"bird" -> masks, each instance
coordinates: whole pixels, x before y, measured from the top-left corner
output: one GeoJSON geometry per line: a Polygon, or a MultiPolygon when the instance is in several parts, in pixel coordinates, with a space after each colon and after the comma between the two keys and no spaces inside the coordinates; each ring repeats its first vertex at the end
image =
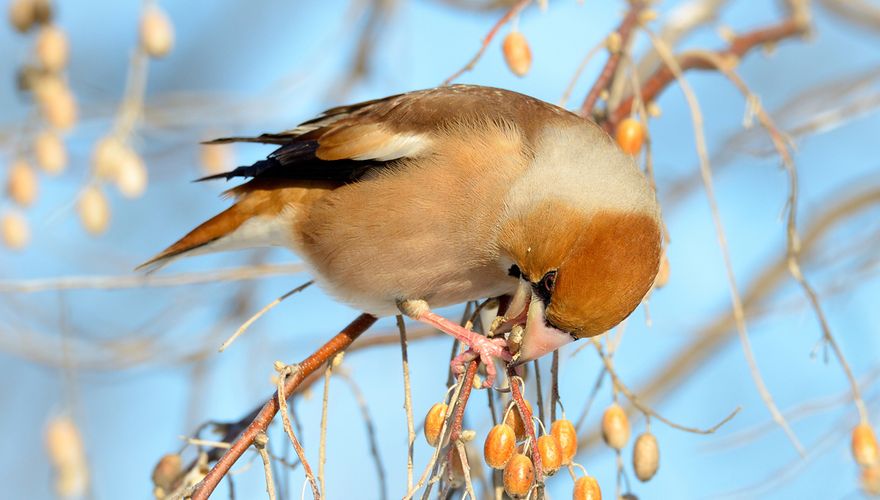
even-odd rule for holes
{"type": "Polygon", "coordinates": [[[246,178],[245,182],[225,192],[236,202],[140,266],[151,271],[185,256],[251,247],[285,246],[301,257],[319,285],[337,300],[377,317],[401,314],[452,335],[469,348],[452,362],[458,374],[466,362],[478,359],[487,366],[486,387],[495,381],[495,358],[515,366],[540,357],[572,341],[602,334],[626,319],[650,291],[660,263],[662,223],[655,192],[631,155],[624,153],[600,126],[560,107],[514,91],[475,85],[449,85],[336,107],[287,131],[251,136],[220,138],[210,143],[253,142],[277,146],[265,159],[199,180],[246,178]],[[490,297],[504,297],[507,307],[490,339],[433,312],[437,308],[490,297]]]}

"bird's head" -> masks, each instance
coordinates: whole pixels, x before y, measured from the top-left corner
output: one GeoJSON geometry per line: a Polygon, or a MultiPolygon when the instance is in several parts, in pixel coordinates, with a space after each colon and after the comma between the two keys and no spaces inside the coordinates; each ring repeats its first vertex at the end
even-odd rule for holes
{"type": "Polygon", "coordinates": [[[594,150],[592,155],[585,152],[568,164],[581,175],[567,176],[568,184],[556,179],[567,167],[558,165],[551,175],[540,175],[541,163],[535,165],[525,182],[541,182],[540,186],[527,189],[515,185],[510,192],[506,216],[501,228],[500,246],[511,275],[520,281],[507,315],[525,322],[516,363],[535,359],[573,340],[598,335],[616,326],[638,306],[651,287],[658,270],[661,250],[661,227],[658,208],[653,192],[631,159],[606,151],[598,159],[594,150]]]}

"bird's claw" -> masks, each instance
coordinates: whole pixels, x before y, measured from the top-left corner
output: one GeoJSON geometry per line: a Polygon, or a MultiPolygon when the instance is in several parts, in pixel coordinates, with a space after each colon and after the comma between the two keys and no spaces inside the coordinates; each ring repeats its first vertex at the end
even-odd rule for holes
{"type": "Polygon", "coordinates": [[[481,337],[474,340],[467,350],[457,356],[452,360],[451,365],[452,372],[457,376],[464,374],[466,370],[466,365],[474,360],[479,359],[486,367],[487,375],[482,385],[483,388],[493,387],[497,374],[494,358],[509,359],[510,355],[506,350],[507,345],[505,339],[501,338],[491,338],[481,337]]]}

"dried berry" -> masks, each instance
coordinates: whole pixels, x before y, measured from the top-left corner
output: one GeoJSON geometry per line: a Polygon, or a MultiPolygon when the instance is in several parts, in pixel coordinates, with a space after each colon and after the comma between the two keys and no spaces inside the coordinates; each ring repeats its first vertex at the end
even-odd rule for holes
{"type": "Polygon", "coordinates": [[[524,454],[518,453],[513,456],[504,469],[503,474],[503,483],[505,492],[512,498],[523,498],[528,495],[535,478],[533,465],[531,460],[524,454]]]}
{"type": "Polygon", "coordinates": [[[26,246],[30,238],[30,233],[26,219],[19,212],[12,212],[4,215],[2,219],[2,237],[4,245],[8,248],[14,250],[21,250],[26,246]]]}
{"type": "Polygon", "coordinates": [[[47,454],[52,465],[55,470],[55,487],[57,495],[65,498],[74,497],[79,497],[85,494],[88,486],[89,476],[83,441],[78,428],[73,420],[66,416],[59,416],[49,421],[45,431],[45,441],[47,454]]]}
{"type": "Polygon", "coordinates": [[[626,118],[619,123],[616,130],[616,141],[622,150],[631,155],[635,155],[639,153],[643,145],[645,134],[645,128],[639,120],[632,118],[626,118]]]}
{"type": "Polygon", "coordinates": [[[599,485],[595,478],[591,476],[582,476],[575,481],[572,499],[575,500],[601,500],[602,497],[599,485]]]}
{"type": "Polygon", "coordinates": [[[551,433],[557,440],[560,446],[562,461],[562,465],[569,465],[577,451],[577,435],[573,425],[570,420],[565,419],[552,422],[551,429],[551,433]]]}
{"type": "Polygon", "coordinates": [[[513,31],[506,36],[503,42],[502,47],[505,60],[510,70],[516,75],[522,77],[529,71],[532,59],[531,51],[528,43],[523,34],[517,31],[513,31]]]}
{"type": "Polygon", "coordinates": [[[62,172],[66,166],[67,162],[67,153],[63,142],[59,135],[53,131],[49,130],[44,130],[36,136],[34,145],[35,155],[39,166],[47,173],[52,175],[56,175],[62,172]]]}
{"type": "Polygon", "coordinates": [[[650,480],[656,473],[659,467],[659,450],[658,443],[655,436],[649,432],[641,434],[636,440],[633,449],[633,467],[636,477],[641,481],[645,482],[650,480]]]}
{"type": "Polygon", "coordinates": [[[14,161],[9,170],[7,182],[7,193],[12,200],[19,205],[24,206],[30,206],[36,200],[38,192],[38,178],[33,168],[24,161],[19,159],[14,161]]]}
{"type": "Polygon", "coordinates": [[[630,436],[630,426],[627,415],[624,411],[617,403],[614,403],[606,409],[602,419],[602,433],[604,441],[611,447],[618,450],[622,449],[626,444],[630,436]]]}
{"type": "Polygon", "coordinates": [[[117,178],[119,174],[121,165],[128,154],[128,147],[120,140],[111,134],[99,140],[96,145],[93,154],[93,169],[95,176],[102,179],[113,180],[117,178]]]}
{"type": "Polygon", "coordinates": [[[493,427],[489,432],[485,441],[484,448],[484,457],[487,465],[495,469],[503,469],[515,452],[516,438],[514,430],[511,426],[505,423],[501,423],[493,427]]]}
{"type": "Polygon", "coordinates": [[[42,115],[51,126],[64,130],[68,129],[74,125],[77,119],[77,105],[73,94],[63,81],[56,77],[42,77],[34,82],[35,95],[42,115]]]}
{"type": "Polygon", "coordinates": [[[69,51],[68,42],[66,36],[62,30],[56,26],[52,25],[46,25],[40,29],[36,42],[36,49],[37,59],[44,70],[55,73],[62,71],[67,66],[69,51]]]}
{"type": "Polygon", "coordinates": [[[169,492],[173,491],[175,483],[182,473],[182,462],[180,454],[165,454],[158,462],[154,468],[152,475],[152,481],[157,488],[161,488],[165,492],[169,492]]]}
{"type": "Polygon", "coordinates": [[[147,8],[141,21],[140,29],[141,43],[144,50],[149,56],[156,58],[161,58],[168,54],[172,49],[174,42],[174,31],[171,22],[166,13],[157,6],[154,5],[147,8]]]}
{"type": "Polygon", "coordinates": [[[435,403],[429,410],[425,418],[424,433],[426,440],[430,446],[435,447],[439,441],[442,428],[445,420],[448,407],[445,403],[435,403]]]}
{"type": "Polygon", "coordinates": [[[110,212],[109,205],[105,196],[101,190],[95,186],[89,186],[82,191],[78,203],[78,212],[82,223],[87,232],[94,235],[98,235],[104,232],[107,228],[110,216],[110,212]]]}
{"type": "Polygon", "coordinates": [[[117,187],[122,195],[128,198],[136,198],[142,195],[147,185],[147,170],[142,158],[135,151],[127,147],[119,165],[117,174],[115,179],[117,187]]]}
{"type": "Polygon", "coordinates": [[[9,5],[9,9],[8,14],[10,23],[18,32],[23,33],[29,30],[33,25],[35,21],[35,12],[32,0],[13,0],[9,5]]]}
{"type": "Polygon", "coordinates": [[[562,464],[562,451],[558,439],[551,434],[545,434],[537,439],[537,447],[540,455],[544,473],[548,475],[553,475],[558,471],[562,464]]]}

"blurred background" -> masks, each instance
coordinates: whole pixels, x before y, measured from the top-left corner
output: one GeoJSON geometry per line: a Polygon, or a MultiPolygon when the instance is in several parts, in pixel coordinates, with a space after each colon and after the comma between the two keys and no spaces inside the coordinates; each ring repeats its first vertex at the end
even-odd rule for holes
{"type": "MultiPolygon", "coordinates": [[[[4,498],[151,498],[153,466],[166,453],[177,453],[202,423],[238,421],[273,392],[274,361],[295,362],[309,354],[359,314],[312,287],[261,316],[226,352],[218,346],[262,306],[309,279],[286,250],[242,252],[185,259],[150,277],[131,269],[228,204],[217,196],[232,183],[190,183],[197,177],[261,159],[272,149],[260,146],[201,147],[200,141],[227,134],[248,135],[287,129],[330,106],[439,85],[473,57],[487,33],[512,5],[512,1],[432,0],[107,2],[90,0],[52,2],[50,21],[40,11],[29,30],[23,0],[6,1],[11,20],[0,27],[0,168],[6,187],[0,203],[4,247],[0,251],[0,421],[4,443],[0,463],[4,498]]],[[[597,438],[602,412],[613,400],[607,376],[582,419],[602,363],[594,349],[569,344],[560,355],[560,393],[568,418],[577,424],[581,443],[576,460],[598,479],[606,499],[628,490],[642,498],[856,498],[880,490],[880,470],[856,465],[850,453],[850,433],[860,419],[840,363],[824,342],[814,311],[786,266],[786,220],[789,180],[765,133],[757,124],[740,92],[719,71],[686,73],[700,102],[721,214],[754,354],[769,391],[805,449],[801,456],[763,404],[737,339],[726,272],[700,174],[691,115],[680,88],[673,84],[655,100],[649,125],[654,172],[668,230],[669,278],[616,334],[614,365],[619,378],[657,412],[682,425],[709,428],[738,407],[737,416],[710,436],[685,433],[652,419],[651,428],[659,443],[661,469],[649,483],[632,477],[632,439],[622,452],[626,478],[619,490],[616,454],[597,438]]],[[[880,365],[878,260],[880,256],[880,165],[876,151],[880,126],[880,2],[836,0],[781,2],[667,0],[651,6],[659,15],[645,25],[681,50],[722,50],[732,36],[781,22],[795,3],[810,14],[810,32],[750,51],[736,69],[778,125],[793,140],[800,187],[797,208],[803,272],[816,289],[828,323],[860,386],[871,422],[877,423],[880,365]]],[[[377,337],[377,344],[352,349],[329,383],[326,478],[327,498],[399,498],[406,493],[407,434],[400,352],[394,319],[384,318],[359,341],[377,337]],[[367,411],[383,473],[377,472],[362,411],[367,411]]],[[[615,30],[628,6],[625,1],[556,0],[527,6],[499,31],[476,66],[456,81],[508,88],[558,104],[586,53],[615,30]],[[518,78],[505,64],[500,40],[513,29],[524,34],[532,51],[531,68],[518,78]]],[[[450,338],[425,334],[409,343],[415,421],[445,396],[450,338]]],[[[316,466],[323,390],[321,383],[291,400],[307,455],[316,466]]],[[[282,432],[270,432],[279,498],[299,498],[304,475],[280,462],[296,460],[282,432]]],[[[266,494],[260,458],[249,451],[234,469],[235,498],[260,498],[266,494]]],[[[491,421],[482,392],[474,394],[465,419],[479,451],[491,421]]],[[[567,107],[578,109],[608,57],[601,49],[572,89],[567,107]]],[[[627,52],[645,64],[636,74],[644,78],[658,67],[648,37],[638,33],[627,52]]],[[[550,498],[568,498],[573,481],[563,472],[547,481],[550,498]]],[[[418,478],[432,450],[418,435],[413,461],[418,478]]],[[[645,430],[645,417],[632,414],[633,436],[645,430]]],[[[183,452],[185,464],[196,456],[192,445],[183,452]]],[[[527,395],[535,399],[534,377],[528,378],[527,395]]],[[[457,320],[464,307],[442,311],[457,320]]],[[[230,496],[226,480],[214,495],[230,496]]]]}

